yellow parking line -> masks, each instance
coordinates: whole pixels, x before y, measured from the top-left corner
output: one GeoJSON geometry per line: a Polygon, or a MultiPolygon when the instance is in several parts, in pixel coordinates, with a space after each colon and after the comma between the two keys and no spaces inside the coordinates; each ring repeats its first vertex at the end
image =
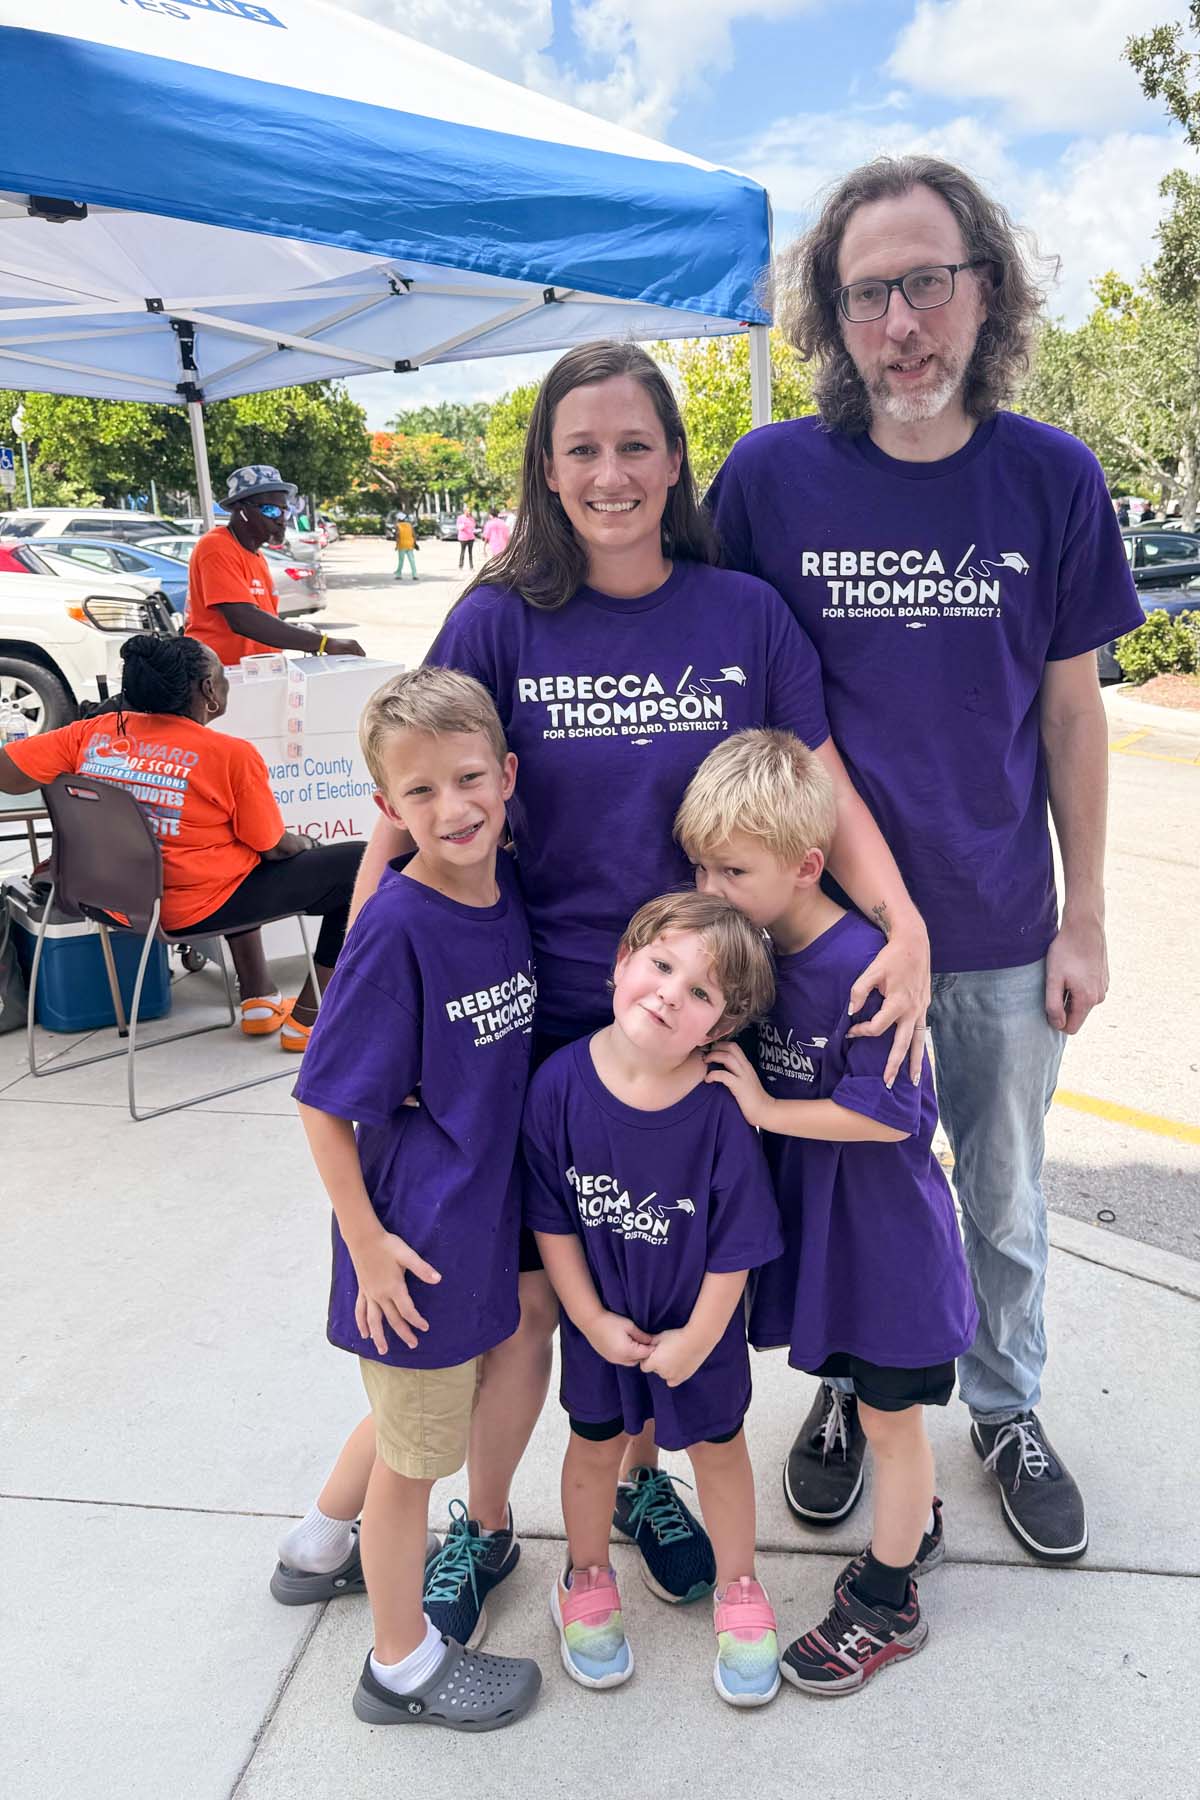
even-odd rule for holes
{"type": "Polygon", "coordinates": [[[1055,1102],[1073,1110],[1098,1117],[1161,1137],[1168,1138],[1187,1144],[1200,1146],[1200,1125],[1189,1124],[1089,1096],[1060,1089],[1055,1094],[1055,1102]]]}
{"type": "Polygon", "coordinates": [[[1117,740],[1110,743],[1110,751],[1119,752],[1127,749],[1130,745],[1134,744],[1149,735],[1148,728],[1140,728],[1117,740]]]}

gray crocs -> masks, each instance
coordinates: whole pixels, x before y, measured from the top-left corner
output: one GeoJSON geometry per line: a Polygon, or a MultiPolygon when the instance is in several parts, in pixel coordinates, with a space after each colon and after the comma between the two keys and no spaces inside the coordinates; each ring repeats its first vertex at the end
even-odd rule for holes
{"type": "Polygon", "coordinates": [[[352,1703],[356,1717],[374,1726],[404,1723],[439,1725],[463,1731],[485,1731],[501,1728],[517,1721],[532,1707],[542,1682],[540,1667],[530,1659],[495,1656],[486,1652],[464,1650],[455,1639],[443,1638],[448,1653],[430,1681],[403,1696],[382,1685],[373,1675],[369,1653],[352,1703]]]}
{"type": "MultiPolygon", "coordinates": [[[[359,1528],[357,1524],[353,1528],[353,1541],[349,1555],[339,1567],[329,1573],[317,1573],[295,1569],[279,1561],[270,1580],[270,1592],[279,1603],[290,1606],[320,1603],[342,1596],[365,1593],[365,1582],[362,1569],[358,1538],[359,1528]]],[[[440,1551],[441,1542],[431,1531],[427,1536],[426,1555],[427,1562],[440,1551]]]]}

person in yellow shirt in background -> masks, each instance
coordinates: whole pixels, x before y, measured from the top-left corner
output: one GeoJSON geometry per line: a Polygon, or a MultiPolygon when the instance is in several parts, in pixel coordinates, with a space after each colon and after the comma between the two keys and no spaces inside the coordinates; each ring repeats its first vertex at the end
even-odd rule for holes
{"type": "Polygon", "coordinates": [[[398,581],[403,578],[404,563],[407,558],[411,575],[414,582],[419,579],[415,559],[417,545],[414,527],[406,513],[402,512],[398,515],[395,531],[395,538],[398,557],[394,579],[398,581]]]}

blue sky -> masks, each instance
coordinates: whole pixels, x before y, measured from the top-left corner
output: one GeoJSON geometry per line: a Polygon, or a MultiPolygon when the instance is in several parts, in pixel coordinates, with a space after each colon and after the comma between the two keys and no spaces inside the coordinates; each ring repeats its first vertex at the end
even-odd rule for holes
{"type": "MultiPolygon", "coordinates": [[[[1111,267],[1132,278],[1154,254],[1161,177],[1189,157],[1160,107],[1147,102],[1120,52],[1128,35],[1187,14],[1186,0],[498,0],[339,0],[344,7],[506,76],[756,177],[772,192],[779,240],[803,225],[820,190],[840,172],[879,151],[917,149],[949,156],[983,179],[1062,267],[1049,310],[1074,323],[1087,312],[1091,280],[1111,267]]],[[[435,400],[489,398],[542,372],[548,360],[524,357],[438,368],[409,378],[368,377],[351,385],[376,429],[399,407],[435,400]]]]}

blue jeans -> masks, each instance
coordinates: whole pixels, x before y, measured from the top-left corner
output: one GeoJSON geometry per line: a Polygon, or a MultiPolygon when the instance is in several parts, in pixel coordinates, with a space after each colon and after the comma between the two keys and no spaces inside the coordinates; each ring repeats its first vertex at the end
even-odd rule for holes
{"type": "MultiPolygon", "coordinates": [[[[933,975],[929,1014],[939,1110],[955,1156],[955,1182],[963,1216],[964,1242],[980,1317],[974,1345],[958,1362],[960,1396],[980,1423],[1001,1423],[1037,1406],[1045,1358],[1044,1291],[1048,1249],[1046,1209],[1041,1180],[1044,1151],[1044,1120],[1054,1092],[1066,1037],[1048,1023],[1044,1008],[1045,961],[1013,968],[933,975]]],[[[848,1389],[851,1383],[838,1379],[832,1384],[848,1389]]]]}

